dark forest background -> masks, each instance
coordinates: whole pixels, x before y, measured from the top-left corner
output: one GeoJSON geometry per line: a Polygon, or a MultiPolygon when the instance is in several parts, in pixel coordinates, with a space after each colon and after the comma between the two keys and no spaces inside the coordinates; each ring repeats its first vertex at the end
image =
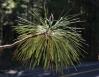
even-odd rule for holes
{"type": "MultiPolygon", "coordinates": [[[[31,8],[36,11],[39,15],[42,15],[42,9],[44,4],[45,4],[49,11],[49,13],[53,13],[56,19],[59,15],[63,16],[62,15],[66,14],[66,13],[70,15],[73,14],[79,14],[79,16],[82,20],[86,20],[85,21],[84,23],[78,23],[78,28],[80,27],[85,28],[82,31],[83,38],[85,39],[88,46],[85,46],[85,50],[89,53],[84,55],[86,56],[81,60],[84,61],[94,61],[98,60],[97,57],[97,56],[99,53],[99,0],[0,0],[0,44],[2,45],[6,44],[10,44],[13,43],[18,35],[13,29],[13,26],[17,26],[17,22],[18,16],[21,17],[30,19],[29,18],[28,13],[31,8]]],[[[0,67],[1,69],[12,68],[16,66],[18,64],[12,60],[13,51],[16,49],[14,48],[10,49],[5,49],[0,55],[0,67]]]]}

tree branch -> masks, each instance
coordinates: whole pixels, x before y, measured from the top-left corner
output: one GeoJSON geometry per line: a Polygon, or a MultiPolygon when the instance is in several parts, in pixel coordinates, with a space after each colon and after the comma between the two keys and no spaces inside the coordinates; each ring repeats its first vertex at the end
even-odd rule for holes
{"type": "Polygon", "coordinates": [[[45,34],[45,31],[44,33],[33,35],[29,35],[26,37],[13,43],[12,44],[2,45],[0,47],[0,53],[3,49],[7,48],[11,48],[17,45],[21,42],[32,37],[36,37],[36,36],[45,34]]]}

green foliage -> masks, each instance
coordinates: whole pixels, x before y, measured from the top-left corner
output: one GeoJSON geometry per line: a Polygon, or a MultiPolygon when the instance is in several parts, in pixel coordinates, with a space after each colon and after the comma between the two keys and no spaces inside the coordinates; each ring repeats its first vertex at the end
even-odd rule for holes
{"type": "Polygon", "coordinates": [[[34,12],[30,12],[34,18],[38,23],[33,23],[33,21],[29,21],[26,19],[20,18],[19,16],[19,26],[18,26],[14,29],[21,35],[17,38],[20,40],[21,40],[29,36],[32,36],[27,39],[26,39],[19,44],[17,49],[15,53],[15,58],[19,61],[23,63],[23,65],[25,65],[31,68],[35,68],[35,67],[39,66],[45,69],[46,70],[48,69],[53,70],[60,71],[69,66],[72,65],[74,66],[75,65],[74,62],[79,62],[80,59],[79,59],[81,55],[82,57],[81,49],[83,52],[83,48],[82,44],[84,40],[83,39],[79,33],[77,32],[76,28],[71,26],[72,23],[80,22],[78,18],[77,19],[74,17],[70,17],[68,16],[62,17],[58,20],[54,20],[54,17],[52,13],[48,19],[46,13],[44,18],[43,18],[39,16],[34,12]]]}
{"type": "Polygon", "coordinates": [[[14,0],[5,0],[4,4],[3,2],[2,4],[2,8],[5,9],[5,13],[7,14],[11,14],[13,9],[14,7],[15,9],[16,4],[14,0]]]}

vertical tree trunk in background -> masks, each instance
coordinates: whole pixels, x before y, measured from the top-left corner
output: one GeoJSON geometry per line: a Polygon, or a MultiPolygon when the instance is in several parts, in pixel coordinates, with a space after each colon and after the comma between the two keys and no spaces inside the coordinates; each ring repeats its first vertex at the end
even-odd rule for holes
{"type": "Polygon", "coordinates": [[[97,9],[99,9],[99,2],[96,2],[99,0],[87,0],[85,1],[86,3],[86,7],[85,7],[88,14],[87,18],[88,16],[87,21],[88,19],[88,29],[87,27],[88,31],[87,32],[89,33],[89,37],[87,37],[87,41],[89,42],[89,53],[88,51],[90,59],[91,60],[97,60],[97,52],[99,52],[99,35],[98,37],[99,33],[99,26],[98,28],[99,24],[99,14],[98,16],[99,12],[97,9]]]}

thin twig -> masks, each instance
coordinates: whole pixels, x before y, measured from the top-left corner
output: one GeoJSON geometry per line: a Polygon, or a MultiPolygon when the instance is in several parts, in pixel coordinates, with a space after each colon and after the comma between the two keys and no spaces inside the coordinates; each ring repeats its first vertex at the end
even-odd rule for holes
{"type": "Polygon", "coordinates": [[[45,34],[45,31],[44,33],[33,35],[29,35],[26,37],[13,43],[12,44],[2,45],[0,47],[0,51],[1,51],[6,48],[11,48],[17,45],[21,42],[32,37],[36,37],[36,36],[45,34]]]}

